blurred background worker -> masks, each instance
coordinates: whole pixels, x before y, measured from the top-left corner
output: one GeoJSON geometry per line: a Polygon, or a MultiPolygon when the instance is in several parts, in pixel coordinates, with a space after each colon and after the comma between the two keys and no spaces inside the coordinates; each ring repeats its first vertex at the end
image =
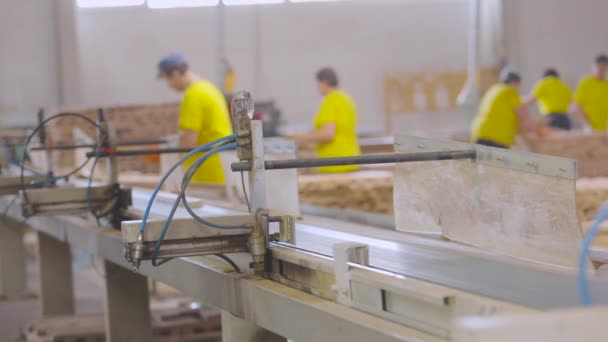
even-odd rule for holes
{"type": "Polygon", "coordinates": [[[482,145],[503,148],[509,148],[514,144],[516,137],[520,131],[531,132],[535,130],[535,124],[531,119],[526,105],[522,103],[519,91],[521,83],[521,79],[518,74],[511,72],[506,72],[501,77],[501,83],[492,86],[485,94],[480,104],[479,112],[472,125],[471,132],[473,142],[482,145]]]}
{"type": "Polygon", "coordinates": [[[596,58],[592,75],[583,78],[579,84],[575,96],[575,111],[590,125],[593,130],[605,131],[607,129],[608,113],[608,56],[601,55],[596,58]]]}
{"type": "MultiPolygon", "coordinates": [[[[330,68],[323,68],[317,72],[316,77],[319,92],[324,97],[314,123],[315,128],[312,132],[290,136],[290,138],[301,144],[317,144],[317,156],[323,158],[353,156],[361,154],[357,136],[357,111],[355,103],[351,96],[338,88],[339,82],[336,72],[330,68]]],[[[334,166],[320,168],[321,172],[331,173],[348,172],[357,170],[359,166],[334,166]]]]}
{"type": "MultiPolygon", "coordinates": [[[[173,53],[162,59],[159,63],[159,78],[165,80],[169,87],[184,94],[180,108],[179,123],[180,147],[195,147],[224,137],[232,134],[232,127],[230,122],[229,113],[225,98],[221,91],[210,82],[201,78],[192,72],[186,59],[180,54],[173,53]]],[[[219,156],[215,154],[207,160],[193,177],[193,182],[204,183],[213,183],[220,184],[224,183],[224,176],[219,156]]],[[[199,156],[193,156],[184,164],[187,169],[199,156]]]]}
{"type": "Polygon", "coordinates": [[[569,87],[560,79],[559,74],[556,69],[548,69],[543,73],[543,78],[536,83],[526,104],[529,105],[538,102],[539,104],[540,113],[547,118],[549,127],[565,130],[572,130],[572,124],[568,112],[573,96],[569,87]]]}

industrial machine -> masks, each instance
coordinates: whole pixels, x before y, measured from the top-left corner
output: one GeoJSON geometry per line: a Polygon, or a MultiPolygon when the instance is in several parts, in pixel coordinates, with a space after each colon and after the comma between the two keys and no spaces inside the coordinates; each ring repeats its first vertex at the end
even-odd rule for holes
{"type": "MultiPolygon", "coordinates": [[[[144,331],[149,321],[147,283],[142,275],[163,281],[202,301],[223,310],[223,327],[227,341],[274,341],[279,336],[300,342],[343,341],[534,341],[605,340],[600,318],[606,317],[606,309],[579,309],[575,250],[582,240],[572,206],[575,161],[463,144],[408,137],[396,137],[396,153],[321,159],[270,159],[265,149],[262,122],[253,119],[253,100],[247,92],[236,95],[232,105],[235,135],[190,151],[184,158],[205,152],[186,173],[173,206],[163,206],[153,213],[151,208],[165,177],[154,191],[137,194],[149,200],[145,206],[134,202],[130,206],[130,220],[121,221],[122,236],[107,230],[91,228],[88,220],[48,216],[32,223],[34,228],[62,241],[72,243],[105,259],[108,333],[117,340],[128,337],[140,342],[152,339],[144,331]],[[335,220],[299,216],[293,208],[298,202],[297,193],[285,197],[285,189],[275,183],[279,170],[326,166],[395,163],[397,168],[395,205],[398,231],[335,220]],[[248,209],[212,205],[192,209],[185,194],[193,173],[211,154],[234,150],[239,160],[232,163],[231,171],[241,176],[248,209]]],[[[590,270],[588,259],[584,261],[595,303],[608,304],[608,282],[590,270]]],[[[23,203],[36,214],[46,210],[42,198],[59,198],[52,187],[26,190],[32,199],[23,203]]],[[[94,157],[119,157],[122,152],[114,150],[110,142],[90,153],[94,157]]],[[[90,199],[86,190],[70,209],[87,209],[90,199]]],[[[594,261],[608,260],[602,251],[594,251],[594,261]]],[[[101,193],[97,205],[110,203],[101,193]]],[[[51,212],[66,213],[63,207],[51,212]]]]}
{"type": "MultiPolygon", "coordinates": [[[[573,185],[575,164],[571,161],[456,143],[452,144],[422,139],[395,139],[403,145],[394,153],[318,159],[266,160],[264,156],[262,126],[251,119],[252,101],[248,93],[235,97],[233,104],[236,136],[231,140],[240,160],[231,165],[232,172],[247,172],[249,182],[248,195],[250,214],[213,215],[203,220],[187,217],[131,221],[123,222],[122,226],[126,260],[137,270],[144,260],[152,260],[154,267],[178,257],[248,253],[250,272],[258,276],[420,332],[420,337],[411,332],[409,337],[432,341],[454,339],[457,335],[453,325],[459,318],[518,315],[533,315],[540,310],[570,307],[576,302],[576,291],[572,284],[574,271],[555,270],[555,266],[538,264],[556,253],[551,245],[541,252],[534,243],[513,251],[508,243],[501,251],[517,258],[487,250],[403,233],[395,242],[383,242],[359,236],[354,232],[341,230],[337,238],[326,236],[277,208],[269,209],[265,183],[274,170],[341,165],[395,163],[399,165],[413,165],[405,174],[423,171],[441,178],[439,171],[454,172],[452,177],[463,177],[481,200],[474,202],[483,206],[480,212],[488,229],[494,224],[486,219],[493,209],[484,203],[484,192],[474,185],[489,181],[483,177],[496,173],[505,173],[507,179],[518,179],[517,192],[521,187],[535,194],[550,182],[555,190],[573,185]],[[539,283],[550,282],[555,293],[539,293],[539,283]],[[421,262],[418,257],[433,250],[430,257],[421,262]],[[518,274],[516,283],[508,282],[510,274],[518,274]],[[529,261],[518,260],[527,252],[531,252],[529,261]],[[381,256],[383,261],[371,261],[370,255],[381,256]],[[409,242],[401,246],[399,238],[409,242]],[[279,223],[277,228],[271,228],[273,222],[279,223]],[[311,243],[311,235],[318,239],[311,243]]],[[[576,260],[570,250],[582,241],[578,227],[569,220],[562,220],[562,226],[556,225],[535,231],[539,240],[555,237],[555,241],[568,240],[562,251],[567,261],[555,261],[554,265],[574,267],[576,260]]],[[[522,208],[515,206],[510,199],[500,199],[498,206],[513,205],[513,218],[539,215],[539,206],[525,202],[522,208]]],[[[424,210],[413,199],[409,202],[413,207],[405,211],[415,224],[425,225],[424,210]]],[[[599,302],[608,302],[608,295],[601,279],[592,279],[599,302]]],[[[453,222],[452,213],[446,211],[443,223],[440,215],[434,226],[449,227],[453,222]]],[[[462,192],[460,204],[452,203],[452,207],[458,207],[467,202],[468,193],[462,192]]],[[[561,206],[570,215],[570,196],[561,206]]],[[[446,193],[445,182],[437,182],[436,189],[446,193]]],[[[491,189],[501,189],[510,184],[488,184],[491,189]]],[[[396,340],[409,340],[395,331],[396,340]]],[[[477,215],[474,208],[463,214],[477,215]]],[[[461,182],[456,182],[455,190],[461,191],[461,182]]],[[[542,201],[542,195],[536,195],[535,200],[542,201]]],[[[503,224],[503,229],[510,229],[509,224],[503,224]]],[[[544,208],[552,216],[553,209],[544,208]]],[[[471,328],[471,321],[467,321],[467,329],[471,328]]]]}

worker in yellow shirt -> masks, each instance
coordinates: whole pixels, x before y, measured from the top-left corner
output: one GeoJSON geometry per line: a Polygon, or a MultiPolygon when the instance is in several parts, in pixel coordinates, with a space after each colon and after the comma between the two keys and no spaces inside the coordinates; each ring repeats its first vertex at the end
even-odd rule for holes
{"type": "MultiPolygon", "coordinates": [[[[180,147],[196,147],[233,134],[227,104],[222,92],[209,81],[202,79],[190,70],[187,60],[180,54],[173,53],[168,55],[159,62],[159,72],[158,76],[166,82],[170,88],[184,94],[180,108],[179,121],[180,147]]],[[[219,155],[214,155],[205,162],[195,174],[192,180],[194,182],[223,184],[225,180],[219,155]]],[[[183,164],[186,168],[193,164],[200,155],[191,158],[183,164]]]]}
{"type": "Polygon", "coordinates": [[[607,130],[608,114],[608,56],[601,55],[596,58],[592,75],[583,78],[579,84],[575,94],[575,110],[594,130],[603,131],[607,130]]]}
{"type": "Polygon", "coordinates": [[[471,129],[472,141],[478,144],[494,147],[503,148],[509,148],[514,144],[516,136],[521,132],[533,132],[536,128],[535,124],[530,118],[526,105],[522,103],[519,92],[521,83],[521,79],[518,74],[511,72],[507,72],[501,78],[501,83],[492,86],[485,94],[481,102],[478,115],[473,122],[471,129]]]}
{"type": "MultiPolygon", "coordinates": [[[[304,144],[317,144],[317,156],[321,158],[355,156],[361,154],[357,136],[357,109],[354,100],[345,92],[338,88],[339,84],[338,77],[335,71],[330,68],[323,68],[317,72],[316,77],[319,93],[324,97],[314,122],[314,130],[308,133],[289,136],[297,142],[304,144]]],[[[359,166],[331,166],[320,168],[320,172],[329,173],[335,173],[348,172],[357,170],[359,166]]]]}
{"type": "Polygon", "coordinates": [[[530,105],[536,102],[539,104],[540,113],[547,118],[548,127],[564,130],[571,130],[572,124],[568,112],[573,96],[569,87],[560,79],[559,74],[556,69],[548,69],[543,73],[543,78],[536,83],[526,104],[530,105]]]}

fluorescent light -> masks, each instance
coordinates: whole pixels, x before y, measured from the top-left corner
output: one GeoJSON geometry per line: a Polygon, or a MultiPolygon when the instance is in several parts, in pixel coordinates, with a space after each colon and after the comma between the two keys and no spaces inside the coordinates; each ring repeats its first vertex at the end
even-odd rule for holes
{"type": "Polygon", "coordinates": [[[222,0],[223,4],[227,6],[240,5],[250,5],[269,4],[276,4],[283,3],[286,1],[284,0],[222,0]]]}
{"type": "Polygon", "coordinates": [[[144,4],[145,0],[77,0],[78,7],[85,8],[115,7],[139,6],[144,4]]]}
{"type": "Polygon", "coordinates": [[[158,9],[174,8],[193,7],[215,6],[219,4],[219,0],[147,0],[147,4],[149,8],[158,9]]]}

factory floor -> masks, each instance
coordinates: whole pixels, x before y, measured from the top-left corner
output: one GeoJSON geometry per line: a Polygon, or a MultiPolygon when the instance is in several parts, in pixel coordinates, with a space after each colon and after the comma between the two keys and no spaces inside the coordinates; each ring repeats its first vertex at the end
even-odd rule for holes
{"type": "MultiPolygon", "coordinates": [[[[38,290],[39,274],[36,258],[30,255],[27,259],[28,289],[30,294],[22,298],[5,300],[0,301],[0,342],[5,342],[20,341],[21,330],[29,322],[41,318],[41,312],[37,297],[38,290]]],[[[98,273],[97,268],[93,267],[86,255],[76,253],[76,265],[74,265],[74,277],[75,305],[77,314],[99,313],[103,312],[104,295],[105,294],[102,275],[98,273]]]]}

